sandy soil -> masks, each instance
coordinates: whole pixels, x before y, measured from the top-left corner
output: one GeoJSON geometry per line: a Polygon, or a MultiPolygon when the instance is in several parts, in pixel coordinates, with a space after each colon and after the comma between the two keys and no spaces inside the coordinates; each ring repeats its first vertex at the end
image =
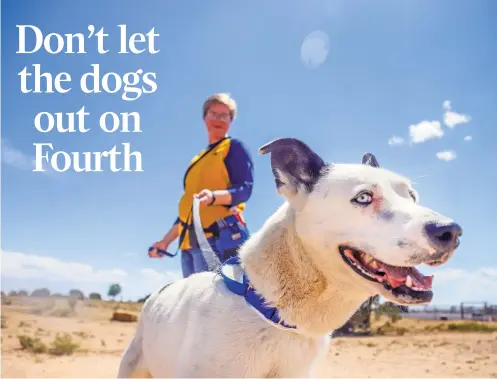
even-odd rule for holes
{"type": "MultiPolygon", "coordinates": [[[[11,305],[2,305],[2,377],[80,377],[116,377],[120,356],[133,334],[136,323],[110,322],[113,304],[97,302],[80,303],[74,312],[70,311],[66,300],[50,300],[48,304],[30,299],[21,300],[17,298],[11,305]],[[21,349],[18,335],[25,335],[39,338],[48,347],[58,333],[68,333],[80,347],[71,355],[54,356],[49,353],[34,354],[21,349]]],[[[437,322],[401,320],[402,327],[411,331],[402,336],[384,336],[357,338],[336,338],[325,360],[320,376],[331,377],[410,378],[435,377],[497,377],[497,332],[484,333],[439,332],[429,328],[437,322]]],[[[128,311],[137,314],[140,305],[126,304],[128,311]]]]}

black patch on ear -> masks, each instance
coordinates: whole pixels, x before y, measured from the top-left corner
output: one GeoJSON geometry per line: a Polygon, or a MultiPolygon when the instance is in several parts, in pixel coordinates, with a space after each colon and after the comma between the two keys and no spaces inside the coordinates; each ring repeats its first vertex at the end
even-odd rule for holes
{"type": "Polygon", "coordinates": [[[282,171],[290,181],[289,185],[296,189],[302,184],[309,193],[323,173],[323,169],[328,167],[321,157],[312,150],[311,148],[301,141],[293,138],[282,138],[271,141],[259,148],[259,153],[264,154],[271,153],[271,165],[277,188],[281,187],[284,184],[280,179],[276,170],[282,171]]]}
{"type": "Polygon", "coordinates": [[[362,159],[362,164],[364,164],[369,165],[373,167],[380,167],[380,166],[377,159],[376,158],[372,153],[364,153],[362,159]]]}

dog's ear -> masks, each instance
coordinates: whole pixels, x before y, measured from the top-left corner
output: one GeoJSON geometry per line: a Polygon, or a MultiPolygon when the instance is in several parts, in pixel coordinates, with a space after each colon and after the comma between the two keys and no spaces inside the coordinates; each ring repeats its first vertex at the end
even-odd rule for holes
{"type": "Polygon", "coordinates": [[[301,141],[293,138],[280,138],[272,141],[260,147],[259,153],[264,154],[271,153],[271,165],[276,185],[278,192],[288,198],[289,200],[300,192],[310,193],[322,174],[324,169],[327,165],[319,155],[314,152],[311,148],[301,141]]]}
{"type": "Polygon", "coordinates": [[[375,156],[371,153],[364,153],[362,159],[362,164],[370,165],[371,166],[376,167],[380,167],[378,161],[375,156]]]}

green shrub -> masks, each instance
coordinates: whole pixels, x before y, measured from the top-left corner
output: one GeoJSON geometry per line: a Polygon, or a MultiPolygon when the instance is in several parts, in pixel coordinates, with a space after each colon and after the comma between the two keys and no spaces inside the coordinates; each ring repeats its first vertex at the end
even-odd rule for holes
{"type": "Polygon", "coordinates": [[[497,331],[497,326],[489,325],[484,324],[475,322],[465,322],[461,323],[452,323],[447,326],[448,331],[470,332],[486,332],[490,333],[496,331],[497,331]]]}
{"type": "Polygon", "coordinates": [[[46,345],[38,338],[34,338],[26,335],[19,335],[18,338],[19,341],[22,349],[37,354],[42,353],[46,353],[47,349],[46,345]]]}
{"type": "Polygon", "coordinates": [[[89,294],[89,299],[96,300],[102,300],[102,298],[100,294],[98,293],[93,292],[89,294]]]}
{"type": "Polygon", "coordinates": [[[67,333],[63,333],[61,336],[58,332],[54,340],[51,344],[49,351],[50,354],[59,356],[64,355],[70,355],[74,353],[79,347],[78,343],[73,342],[71,335],[67,333]]]}

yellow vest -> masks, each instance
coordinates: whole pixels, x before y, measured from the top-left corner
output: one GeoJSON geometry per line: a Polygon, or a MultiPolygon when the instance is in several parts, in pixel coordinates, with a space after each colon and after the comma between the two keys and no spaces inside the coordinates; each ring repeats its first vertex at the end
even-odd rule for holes
{"type": "MultiPolygon", "coordinates": [[[[179,233],[180,237],[186,223],[192,224],[193,215],[191,213],[194,194],[198,193],[204,189],[208,189],[212,191],[228,189],[231,185],[228,172],[224,162],[225,158],[229,152],[231,140],[227,138],[219,143],[205,155],[204,154],[208,149],[202,151],[191,160],[184,178],[184,185],[185,189],[179,203],[178,212],[180,222],[179,225],[179,233]]],[[[200,216],[203,228],[206,229],[218,219],[227,217],[232,214],[227,206],[223,205],[216,205],[214,206],[207,206],[200,209],[200,216]]],[[[183,241],[180,246],[181,250],[187,249],[191,247],[189,241],[189,229],[185,234],[183,241]]],[[[236,206],[237,210],[241,213],[245,208],[245,203],[241,203],[236,206]]],[[[205,233],[208,239],[213,233],[205,233]]]]}

